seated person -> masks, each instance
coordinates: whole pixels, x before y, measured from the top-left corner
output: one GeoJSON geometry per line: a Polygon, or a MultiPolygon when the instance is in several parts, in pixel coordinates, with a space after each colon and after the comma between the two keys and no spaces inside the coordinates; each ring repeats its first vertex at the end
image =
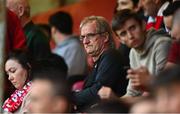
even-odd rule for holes
{"type": "Polygon", "coordinates": [[[64,70],[65,67],[68,67],[64,64],[63,66],[63,64],[55,66],[48,60],[41,60],[37,62],[38,64],[34,67],[33,68],[32,74],[33,78],[33,83],[32,90],[30,95],[30,99],[31,101],[28,106],[29,112],[32,113],[68,113],[72,112],[71,95],[70,89],[66,80],[67,76],[67,70],[64,70]],[[61,67],[62,69],[60,70],[59,68],[61,67]],[[47,65],[50,64],[49,66],[47,65]]]}
{"type": "Polygon", "coordinates": [[[13,50],[9,55],[5,63],[5,70],[8,76],[9,81],[11,81],[11,82],[16,89],[12,95],[5,101],[2,107],[2,108],[4,112],[13,113],[22,113],[27,112],[27,110],[26,108],[30,100],[29,99],[29,94],[31,89],[31,85],[32,85],[30,72],[31,70],[31,62],[29,58],[25,52],[21,50],[13,50]]]}
{"type": "Polygon", "coordinates": [[[98,95],[97,94],[98,90],[103,86],[107,86],[111,88],[120,96],[124,95],[126,91],[127,83],[127,81],[125,77],[125,73],[123,67],[124,67],[123,60],[123,59],[120,53],[116,50],[111,48],[112,44],[112,32],[111,28],[105,18],[97,16],[89,16],[91,17],[87,17],[81,22],[80,26],[81,36],[81,40],[84,46],[87,53],[87,54],[91,56],[95,64],[94,65],[92,71],[88,77],[86,79],[84,85],[83,90],[74,94],[74,100],[79,110],[83,110],[84,108],[89,107],[94,104],[98,102],[100,99],[98,95]]]}

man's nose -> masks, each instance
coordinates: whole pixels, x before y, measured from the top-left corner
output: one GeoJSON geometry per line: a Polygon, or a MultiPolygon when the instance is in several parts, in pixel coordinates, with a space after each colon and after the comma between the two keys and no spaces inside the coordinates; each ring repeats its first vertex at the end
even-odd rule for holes
{"type": "Polygon", "coordinates": [[[128,39],[132,39],[133,37],[132,33],[131,32],[127,32],[128,39]]]}
{"type": "Polygon", "coordinates": [[[83,40],[83,44],[86,44],[90,42],[89,39],[85,36],[83,40]]]}

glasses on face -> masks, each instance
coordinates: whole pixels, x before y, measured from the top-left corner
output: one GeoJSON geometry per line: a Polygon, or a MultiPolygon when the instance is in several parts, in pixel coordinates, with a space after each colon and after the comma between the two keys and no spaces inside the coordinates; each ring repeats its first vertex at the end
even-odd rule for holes
{"type": "Polygon", "coordinates": [[[86,38],[89,40],[93,39],[96,35],[99,35],[104,33],[106,32],[100,32],[98,33],[89,33],[85,35],[80,35],[80,41],[82,41],[86,38]]]}

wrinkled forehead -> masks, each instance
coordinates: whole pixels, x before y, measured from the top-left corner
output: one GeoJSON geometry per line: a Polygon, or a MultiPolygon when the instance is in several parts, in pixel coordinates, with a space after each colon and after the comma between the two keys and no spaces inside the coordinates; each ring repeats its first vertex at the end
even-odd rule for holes
{"type": "Polygon", "coordinates": [[[80,27],[81,29],[85,27],[93,25],[97,25],[97,24],[96,20],[88,20],[83,23],[81,23],[80,27]]]}
{"type": "Polygon", "coordinates": [[[123,29],[127,29],[132,26],[134,25],[135,26],[140,26],[140,23],[136,20],[134,18],[130,18],[126,20],[125,20],[123,24],[119,27],[119,30],[123,29]]]}
{"type": "Polygon", "coordinates": [[[94,21],[90,21],[86,23],[81,27],[81,33],[88,32],[96,32],[97,30],[97,23],[94,21]]]}

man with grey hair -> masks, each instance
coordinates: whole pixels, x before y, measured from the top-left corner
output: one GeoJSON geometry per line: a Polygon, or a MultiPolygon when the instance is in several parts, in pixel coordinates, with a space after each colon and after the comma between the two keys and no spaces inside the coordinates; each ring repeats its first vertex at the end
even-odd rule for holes
{"type": "Polygon", "coordinates": [[[78,110],[82,110],[81,111],[85,108],[89,107],[96,103],[100,100],[99,96],[97,94],[98,90],[103,86],[107,86],[111,88],[120,96],[124,95],[126,91],[127,82],[125,77],[125,73],[123,69],[123,62],[122,57],[119,52],[111,48],[112,40],[113,37],[111,28],[105,18],[97,16],[89,16],[91,17],[87,17],[81,22],[80,27],[80,38],[88,55],[91,56],[94,62],[95,63],[92,71],[88,77],[87,78],[85,82],[83,90],[74,94],[74,99],[75,103],[77,106],[78,110]]]}
{"type": "Polygon", "coordinates": [[[29,51],[34,59],[38,59],[43,58],[49,56],[50,50],[49,42],[48,39],[44,33],[36,26],[34,24],[30,18],[30,6],[28,0],[6,0],[6,6],[13,12],[18,16],[21,22],[21,24],[23,28],[27,39],[26,40],[27,46],[29,51]]]}

